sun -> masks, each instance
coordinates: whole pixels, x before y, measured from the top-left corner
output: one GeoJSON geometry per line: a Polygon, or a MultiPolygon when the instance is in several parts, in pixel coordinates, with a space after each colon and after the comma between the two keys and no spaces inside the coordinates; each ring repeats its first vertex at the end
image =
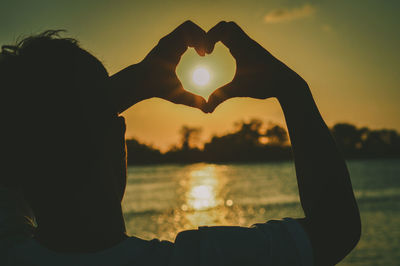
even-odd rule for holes
{"type": "Polygon", "coordinates": [[[196,85],[203,86],[209,83],[210,78],[210,74],[208,70],[206,68],[202,67],[198,67],[194,70],[193,74],[192,79],[193,77],[193,81],[196,85]]]}

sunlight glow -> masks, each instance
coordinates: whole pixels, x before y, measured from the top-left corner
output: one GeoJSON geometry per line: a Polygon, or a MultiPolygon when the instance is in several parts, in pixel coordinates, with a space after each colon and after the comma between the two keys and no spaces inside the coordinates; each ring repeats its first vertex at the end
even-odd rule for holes
{"type": "Polygon", "coordinates": [[[226,47],[221,43],[217,43],[212,54],[202,57],[200,57],[194,49],[190,48],[182,57],[176,69],[176,73],[183,86],[184,89],[190,92],[201,96],[206,100],[216,88],[218,88],[230,82],[234,77],[236,70],[236,62],[226,47]]]}
{"type": "Polygon", "coordinates": [[[226,219],[231,208],[234,204],[233,200],[226,196],[227,191],[224,190],[227,182],[226,172],[228,168],[226,166],[202,163],[198,163],[185,167],[182,177],[179,182],[180,189],[183,193],[184,197],[182,200],[179,211],[175,212],[175,217],[183,227],[182,229],[196,228],[200,226],[220,224],[230,225],[230,222],[226,219]]]}
{"type": "Polygon", "coordinates": [[[193,73],[193,80],[196,85],[203,86],[209,83],[210,78],[210,74],[208,70],[206,68],[202,67],[199,67],[195,69],[193,73]]]}
{"type": "Polygon", "coordinates": [[[191,198],[192,197],[193,201],[191,202],[192,204],[193,209],[197,210],[201,210],[213,207],[216,205],[214,192],[212,187],[210,186],[205,185],[201,185],[199,186],[193,187],[190,193],[191,198]]]}
{"type": "Polygon", "coordinates": [[[218,181],[215,174],[215,167],[211,166],[208,166],[203,168],[197,169],[191,172],[192,180],[192,185],[188,194],[188,204],[190,208],[197,211],[209,209],[218,206],[217,195],[217,191],[218,181]]]}

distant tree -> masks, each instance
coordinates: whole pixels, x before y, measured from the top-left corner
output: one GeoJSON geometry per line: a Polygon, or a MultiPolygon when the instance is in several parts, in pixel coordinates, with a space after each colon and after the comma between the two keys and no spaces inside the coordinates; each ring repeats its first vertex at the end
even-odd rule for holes
{"type": "Polygon", "coordinates": [[[246,145],[254,147],[260,145],[259,140],[262,135],[260,132],[263,125],[262,121],[258,119],[252,119],[248,122],[243,122],[245,121],[237,122],[236,125],[239,129],[233,134],[236,135],[237,141],[241,143],[242,145],[246,145]]]}
{"type": "Polygon", "coordinates": [[[181,138],[182,150],[189,150],[191,145],[193,141],[197,139],[202,130],[201,128],[191,127],[184,125],[180,130],[181,138]]]}
{"type": "Polygon", "coordinates": [[[368,133],[368,129],[366,128],[359,129],[353,125],[346,123],[338,123],[333,126],[331,130],[332,134],[335,139],[337,144],[342,151],[346,155],[352,156],[357,154],[358,150],[362,148],[363,136],[368,133]]]}
{"type": "MultiPolygon", "coordinates": [[[[213,136],[209,142],[205,143],[203,149],[193,147],[193,143],[201,132],[200,128],[184,126],[180,129],[181,141],[180,145],[173,146],[166,153],[162,153],[157,149],[151,146],[141,143],[135,139],[130,139],[126,140],[128,156],[128,164],[171,163],[191,163],[204,161],[211,162],[248,162],[263,161],[288,160],[292,158],[290,145],[287,145],[288,137],[286,130],[279,126],[275,125],[269,128],[262,135],[263,124],[261,120],[253,119],[248,122],[241,121],[236,123],[236,130],[231,133],[220,136],[213,136]],[[261,144],[260,138],[268,138],[267,144],[261,144]]],[[[331,132],[340,148],[345,156],[356,158],[368,157],[373,158],[396,157],[400,157],[400,137],[397,131],[385,129],[377,130],[371,130],[367,128],[358,128],[352,124],[344,123],[338,123],[331,128],[331,132]]]]}
{"type": "Polygon", "coordinates": [[[368,132],[363,142],[363,152],[371,156],[391,156],[400,154],[400,137],[395,130],[381,129],[383,130],[372,130],[368,132]]]}
{"type": "Polygon", "coordinates": [[[236,131],[222,136],[213,136],[210,142],[206,143],[204,146],[204,152],[206,160],[211,161],[251,161],[260,160],[260,151],[262,147],[259,140],[262,135],[260,132],[263,124],[261,120],[253,119],[248,122],[241,121],[236,123],[236,131]]]}
{"type": "Polygon", "coordinates": [[[142,143],[141,143],[135,139],[127,139],[126,141],[127,155],[127,163],[131,165],[134,164],[141,164],[158,163],[162,162],[162,156],[161,152],[157,149],[142,143]]]}
{"type": "Polygon", "coordinates": [[[285,129],[277,125],[276,125],[266,130],[265,136],[268,138],[268,144],[274,145],[277,146],[284,146],[288,139],[287,133],[285,129]]]}

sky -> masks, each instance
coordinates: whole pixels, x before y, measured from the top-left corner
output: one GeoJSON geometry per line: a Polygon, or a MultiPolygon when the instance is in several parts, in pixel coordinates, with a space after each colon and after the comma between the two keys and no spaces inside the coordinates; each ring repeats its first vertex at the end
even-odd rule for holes
{"type": "MultiPolygon", "coordinates": [[[[67,36],[77,38],[82,47],[101,60],[111,75],[132,64],[140,62],[161,38],[189,18],[207,31],[220,20],[235,21],[256,41],[303,77],[308,83],[323,116],[329,126],[341,121],[372,128],[392,128],[400,131],[400,72],[400,54],[398,50],[400,46],[400,1],[361,0],[357,1],[341,0],[337,1],[255,0],[238,1],[234,0],[174,1],[130,1],[112,0],[80,1],[64,0],[8,1],[0,0],[0,44],[11,44],[20,37],[51,29],[68,29],[67,36]]],[[[122,114],[127,120],[127,137],[134,137],[147,144],[151,144],[164,150],[180,142],[179,129],[184,125],[203,128],[200,141],[206,141],[214,134],[220,135],[232,131],[234,122],[254,118],[284,126],[284,118],[279,105],[275,99],[259,100],[243,98],[229,100],[221,105],[211,114],[204,114],[199,110],[170,103],[160,99],[151,99],[138,103],[122,114]]],[[[176,71],[185,87],[206,97],[215,86],[230,82],[235,72],[235,61],[223,45],[219,43],[214,53],[206,58],[199,58],[191,48],[183,57],[176,71]],[[210,86],[202,91],[194,86],[190,76],[196,66],[206,66],[210,73],[210,86]]]]}

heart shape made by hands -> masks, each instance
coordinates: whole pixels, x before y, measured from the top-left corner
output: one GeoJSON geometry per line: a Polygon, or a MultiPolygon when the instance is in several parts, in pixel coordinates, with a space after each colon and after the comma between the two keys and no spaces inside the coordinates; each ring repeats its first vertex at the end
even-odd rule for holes
{"type": "Polygon", "coordinates": [[[176,69],[176,73],[183,86],[184,89],[190,92],[201,96],[206,100],[215,90],[224,85],[231,82],[236,72],[236,62],[227,48],[222,43],[217,43],[212,54],[201,57],[196,53],[194,49],[189,49],[182,57],[176,69]]]}

